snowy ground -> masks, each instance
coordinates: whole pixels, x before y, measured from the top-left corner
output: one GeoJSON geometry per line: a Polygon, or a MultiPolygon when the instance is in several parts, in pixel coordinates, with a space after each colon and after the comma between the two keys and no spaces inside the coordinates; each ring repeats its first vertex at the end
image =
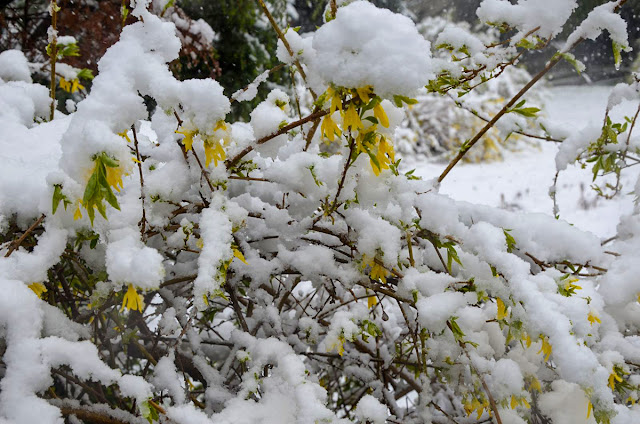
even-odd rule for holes
{"type": "MultiPolygon", "coordinates": [[[[441,192],[458,200],[530,212],[538,212],[552,215],[553,203],[548,194],[555,172],[555,155],[558,149],[554,143],[544,143],[538,151],[533,150],[517,153],[508,153],[504,162],[484,164],[461,164],[454,168],[442,183],[441,192]]],[[[590,170],[572,166],[561,173],[558,184],[558,198],[561,218],[579,227],[604,238],[614,235],[620,216],[632,211],[633,195],[629,195],[640,172],[640,167],[632,167],[623,172],[623,194],[612,200],[600,199],[591,188],[592,174],[590,170]]],[[[602,121],[609,92],[612,87],[602,86],[565,86],[552,88],[545,110],[550,120],[580,129],[589,121],[602,121]]],[[[441,173],[446,164],[430,162],[416,163],[416,174],[426,179],[435,178],[441,173]]],[[[638,104],[626,102],[613,110],[611,115],[614,122],[620,122],[622,116],[634,114],[638,104]]]]}

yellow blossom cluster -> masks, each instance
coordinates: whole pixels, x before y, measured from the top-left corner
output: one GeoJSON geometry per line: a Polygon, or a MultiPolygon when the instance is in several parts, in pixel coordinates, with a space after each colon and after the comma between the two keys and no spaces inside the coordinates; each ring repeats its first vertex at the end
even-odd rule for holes
{"type": "Polygon", "coordinates": [[[369,277],[373,280],[380,281],[384,284],[388,283],[387,282],[386,278],[390,273],[385,267],[380,264],[378,260],[374,257],[369,260],[364,254],[362,260],[362,266],[363,270],[366,266],[370,266],[370,270],[369,277]]]}
{"type": "Polygon", "coordinates": [[[381,99],[374,94],[371,85],[359,88],[351,89],[329,87],[324,95],[325,101],[330,103],[329,113],[323,119],[321,125],[321,133],[323,138],[330,142],[336,141],[345,133],[355,138],[356,154],[365,153],[369,156],[372,169],[377,177],[383,169],[389,169],[390,165],[395,162],[395,155],[392,143],[383,135],[376,130],[378,125],[388,129],[390,123],[387,115],[381,104],[381,99]],[[342,129],[333,119],[334,112],[339,112],[342,119],[342,129]],[[369,116],[365,117],[365,113],[370,110],[373,112],[373,117],[369,116]],[[369,121],[373,124],[366,128],[363,120],[369,121]]]}
{"type": "Polygon", "coordinates": [[[74,79],[68,82],[65,78],[61,77],[59,81],[59,84],[61,88],[65,91],[69,93],[75,93],[78,89],[82,89],[86,88],[84,86],[80,84],[79,79],[74,79]]]}
{"type": "Polygon", "coordinates": [[[227,124],[222,120],[218,121],[214,129],[214,134],[206,136],[202,135],[197,129],[189,129],[182,126],[177,130],[175,132],[184,136],[182,143],[187,151],[191,150],[193,145],[195,135],[200,135],[200,137],[203,141],[205,154],[205,166],[208,167],[212,160],[214,162],[214,166],[218,167],[218,162],[224,161],[226,158],[226,154],[223,147],[229,144],[230,140],[228,135],[227,124]],[[222,130],[224,132],[224,136],[220,137],[218,135],[218,130],[222,130]],[[219,143],[222,138],[223,144],[219,143]]]}

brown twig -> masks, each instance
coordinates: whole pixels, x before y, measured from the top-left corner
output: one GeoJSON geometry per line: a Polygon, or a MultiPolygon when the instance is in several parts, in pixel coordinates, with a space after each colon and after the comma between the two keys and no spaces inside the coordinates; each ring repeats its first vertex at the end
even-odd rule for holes
{"type": "Polygon", "coordinates": [[[236,315],[241,327],[246,333],[250,333],[249,329],[243,314],[235,291],[235,287],[232,287],[228,282],[229,286],[228,291],[231,302],[236,315]]]}
{"type": "Polygon", "coordinates": [[[134,139],[134,143],[136,156],[136,161],[139,173],[140,183],[140,189],[141,191],[140,196],[142,204],[142,217],[138,225],[140,225],[141,236],[143,241],[145,240],[146,224],[145,198],[144,181],[141,156],[139,150],[139,146],[137,136],[137,132],[134,125],[131,126],[132,130],[134,139]]]}
{"type": "MultiPolygon", "coordinates": [[[[279,26],[270,12],[267,7],[263,0],[256,0],[259,5],[267,17],[271,25],[275,31],[278,37],[282,42],[290,56],[294,59],[294,63],[300,74],[306,83],[306,74],[303,68],[298,59],[295,59],[296,56],[287,40],[279,26]]],[[[314,100],[316,100],[317,96],[313,90],[309,88],[310,93],[311,93],[314,100]]]]}
{"type": "MultiPolygon", "coordinates": [[[[255,145],[261,145],[272,139],[304,124],[308,122],[324,116],[328,114],[328,110],[320,110],[281,128],[276,132],[258,139],[255,143],[255,145]]],[[[248,146],[231,159],[225,162],[227,169],[229,169],[236,165],[240,160],[254,149],[254,145],[248,146]]]]}
{"type": "Polygon", "coordinates": [[[4,257],[8,257],[17,249],[18,249],[21,244],[26,238],[37,226],[41,224],[45,217],[45,215],[43,214],[24,232],[22,236],[15,241],[13,243],[4,257]]]}
{"type": "Polygon", "coordinates": [[[83,420],[87,420],[95,423],[102,424],[128,424],[128,421],[122,421],[118,419],[112,417],[103,413],[93,411],[81,408],[82,407],[74,407],[62,406],[60,408],[61,414],[67,416],[74,415],[78,418],[83,420]]]}
{"type": "Polygon", "coordinates": [[[56,0],[51,0],[50,5],[51,20],[52,36],[52,40],[50,44],[50,65],[51,71],[50,80],[50,95],[51,99],[50,112],[50,122],[54,119],[56,104],[56,63],[58,51],[57,44],[57,16],[58,6],[56,0]]]}

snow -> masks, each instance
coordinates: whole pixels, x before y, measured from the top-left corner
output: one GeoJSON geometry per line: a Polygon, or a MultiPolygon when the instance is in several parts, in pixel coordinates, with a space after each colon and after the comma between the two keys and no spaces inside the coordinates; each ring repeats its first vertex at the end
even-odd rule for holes
{"type": "MultiPolygon", "coordinates": [[[[553,216],[553,203],[548,194],[555,174],[555,157],[559,149],[558,145],[548,142],[540,145],[539,150],[531,149],[519,152],[506,152],[504,161],[479,164],[458,164],[441,184],[440,192],[458,200],[519,211],[540,213],[553,216]]],[[[560,173],[558,184],[559,217],[583,230],[589,231],[604,239],[614,235],[621,216],[633,212],[633,196],[620,196],[611,200],[599,199],[590,187],[592,183],[592,172],[577,165],[568,165],[566,170],[560,173]]],[[[603,86],[561,86],[552,88],[545,110],[550,122],[569,131],[583,131],[584,123],[602,123],[611,87],[603,86]]],[[[437,177],[444,168],[443,164],[431,162],[405,164],[406,169],[416,168],[415,174],[427,179],[437,177]]],[[[638,105],[630,101],[624,101],[610,112],[613,122],[620,122],[624,115],[633,116],[638,105]]],[[[639,172],[633,167],[623,174],[623,192],[631,191],[639,172]]]]}
{"type": "Polygon", "coordinates": [[[393,13],[385,9],[379,9],[365,1],[356,1],[338,9],[336,18],[317,30],[313,39],[315,54],[312,62],[313,66],[324,80],[339,86],[351,88],[359,88],[372,85],[376,94],[385,97],[396,95],[412,96],[416,90],[425,85],[430,77],[430,45],[418,32],[412,21],[407,17],[393,13]]]}
{"type": "Polygon", "coordinates": [[[29,83],[32,83],[31,73],[29,69],[28,62],[26,58],[22,52],[18,50],[7,50],[0,53],[0,81],[4,80],[5,82],[14,81],[21,81],[29,83]]]}
{"type": "Polygon", "coordinates": [[[574,9],[578,6],[576,0],[518,0],[517,4],[512,4],[508,1],[504,0],[484,0],[476,12],[478,16],[483,22],[499,23],[505,22],[511,26],[515,27],[523,33],[527,33],[539,27],[537,34],[544,38],[552,38],[560,33],[565,23],[569,19],[574,9]]]}
{"type": "Polygon", "coordinates": [[[373,424],[385,424],[388,416],[387,407],[381,404],[377,399],[370,395],[365,395],[358,403],[356,409],[356,416],[361,420],[370,422],[373,424]]]}
{"type": "Polygon", "coordinates": [[[605,29],[609,32],[611,39],[626,51],[630,51],[626,21],[618,14],[614,11],[621,5],[621,0],[612,1],[594,8],[587,17],[569,36],[566,41],[563,51],[567,51],[581,38],[595,40],[605,29]]]}
{"type": "Polygon", "coordinates": [[[145,246],[140,240],[140,233],[127,228],[111,231],[106,253],[106,266],[110,279],[114,282],[124,284],[132,284],[144,290],[154,289],[158,287],[164,276],[163,257],[156,249],[145,246]]]}

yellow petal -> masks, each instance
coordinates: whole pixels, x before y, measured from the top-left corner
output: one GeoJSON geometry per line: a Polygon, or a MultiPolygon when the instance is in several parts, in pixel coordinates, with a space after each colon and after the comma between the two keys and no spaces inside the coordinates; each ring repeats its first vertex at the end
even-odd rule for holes
{"type": "Polygon", "coordinates": [[[191,131],[184,129],[183,130],[181,126],[180,129],[175,131],[175,133],[182,134],[184,137],[182,141],[182,142],[185,147],[186,151],[187,151],[191,150],[193,142],[193,138],[197,131],[191,131]]]}
{"type": "Polygon", "coordinates": [[[82,218],[82,214],[80,209],[80,205],[78,205],[75,212],[73,216],[74,220],[77,220],[82,218]]]}
{"type": "Polygon", "coordinates": [[[143,305],[142,295],[138,294],[136,290],[132,284],[129,284],[126,292],[123,298],[123,303],[120,311],[123,311],[125,308],[131,310],[131,309],[136,310],[142,312],[144,303],[143,305]]]}
{"type": "Polygon", "coordinates": [[[247,265],[248,265],[248,263],[245,259],[242,253],[239,249],[233,248],[233,255],[241,261],[247,265]]]}
{"type": "Polygon", "coordinates": [[[227,126],[225,121],[223,120],[219,120],[221,121],[218,121],[214,129],[214,131],[216,131],[220,129],[225,130],[227,129],[227,126]]]}
{"type": "Polygon", "coordinates": [[[389,126],[389,121],[386,113],[380,103],[378,103],[373,109],[374,115],[378,121],[383,127],[388,128],[389,126]]]}
{"type": "Polygon", "coordinates": [[[497,319],[500,320],[504,319],[507,315],[507,309],[504,304],[504,303],[500,298],[496,298],[497,304],[497,319]]]}
{"type": "Polygon", "coordinates": [[[349,128],[352,130],[360,130],[364,128],[363,124],[353,103],[351,103],[348,108],[344,115],[344,128],[349,128]]]}
{"type": "Polygon", "coordinates": [[[356,92],[357,92],[359,98],[365,103],[369,103],[370,99],[369,94],[371,91],[372,87],[370,85],[360,88],[356,88],[356,92]]]}
{"type": "Polygon", "coordinates": [[[28,285],[28,288],[32,290],[37,296],[41,298],[43,293],[47,291],[47,289],[44,285],[44,284],[37,282],[35,282],[28,285]]]}
{"type": "Polygon", "coordinates": [[[377,296],[373,295],[367,298],[368,309],[370,309],[376,305],[377,305],[378,301],[377,296]]]}

